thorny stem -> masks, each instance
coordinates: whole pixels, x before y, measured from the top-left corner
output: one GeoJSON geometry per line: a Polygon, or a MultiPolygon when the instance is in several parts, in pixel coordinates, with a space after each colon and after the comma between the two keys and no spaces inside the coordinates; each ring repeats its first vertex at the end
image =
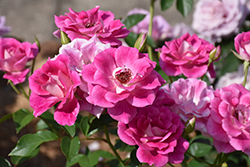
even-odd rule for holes
{"type": "Polygon", "coordinates": [[[126,166],[120,156],[117,152],[115,148],[112,144],[110,140],[109,134],[108,131],[107,126],[104,126],[103,128],[104,130],[107,142],[115,155],[120,162],[121,166],[124,167],[126,166]]]}
{"type": "MultiPolygon", "coordinates": [[[[150,9],[149,8],[150,12],[150,19],[148,33],[149,36],[152,37],[153,23],[154,9],[154,4],[155,0],[151,0],[150,9]]],[[[148,50],[148,54],[150,59],[153,60],[153,54],[152,47],[149,45],[147,46],[148,50]]]]}

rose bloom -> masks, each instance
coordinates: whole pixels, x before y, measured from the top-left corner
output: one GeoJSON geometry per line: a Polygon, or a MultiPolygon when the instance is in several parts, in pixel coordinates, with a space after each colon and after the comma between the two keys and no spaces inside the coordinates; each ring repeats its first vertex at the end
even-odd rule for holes
{"type": "Polygon", "coordinates": [[[5,34],[9,32],[11,29],[11,27],[7,26],[5,26],[5,20],[6,20],[5,16],[0,16],[0,37],[1,37],[5,34]]]}
{"type": "Polygon", "coordinates": [[[31,61],[32,60],[37,56],[38,52],[38,48],[36,44],[32,44],[28,42],[24,42],[22,43],[13,38],[0,38],[0,70],[6,72],[3,77],[3,78],[8,79],[12,81],[14,85],[24,82],[29,71],[29,70],[30,69],[26,68],[27,62],[31,61]]]}
{"type": "Polygon", "coordinates": [[[201,39],[195,34],[191,37],[188,33],[187,33],[180,38],[170,41],[166,41],[162,48],[157,50],[160,51],[160,58],[159,62],[162,69],[167,75],[172,76],[176,76],[182,74],[190,78],[198,78],[203,76],[207,71],[209,72],[211,77],[214,78],[216,74],[213,67],[213,63],[212,62],[208,68],[209,55],[212,50],[216,48],[211,44],[205,40],[201,39]]]}
{"type": "Polygon", "coordinates": [[[218,152],[229,153],[238,150],[250,155],[250,134],[249,130],[250,124],[250,91],[245,88],[239,84],[231,84],[233,85],[216,90],[214,99],[211,102],[212,109],[210,118],[208,120],[207,125],[207,129],[209,133],[213,138],[214,145],[218,152]]]}
{"type": "Polygon", "coordinates": [[[138,49],[124,46],[120,46],[118,49],[112,48],[107,49],[97,55],[92,63],[84,66],[82,72],[82,76],[88,84],[89,92],[89,96],[86,98],[88,102],[101,107],[108,108],[108,113],[115,119],[122,122],[127,123],[136,115],[136,107],[144,107],[152,104],[155,99],[155,94],[158,89],[164,82],[161,76],[154,70],[156,63],[150,60],[147,54],[139,53],[138,49]]]}
{"type": "Polygon", "coordinates": [[[222,37],[237,33],[239,31],[239,27],[243,22],[247,14],[246,0],[201,0],[197,2],[195,10],[193,16],[193,21],[192,25],[193,29],[199,33],[200,33],[201,37],[206,39],[210,41],[211,42],[220,42],[222,37]]]}
{"type": "Polygon", "coordinates": [[[129,30],[128,29],[122,27],[125,25],[121,23],[120,20],[114,20],[114,15],[112,12],[99,10],[99,6],[87,11],[76,12],[69,8],[70,13],[65,13],[65,15],[57,16],[55,16],[55,23],[59,29],[61,29],[54,32],[54,35],[60,38],[60,31],[61,30],[66,33],[71,40],[72,40],[76,38],[83,38],[88,40],[96,34],[100,41],[104,43],[110,43],[111,46],[119,46],[123,43],[121,41],[116,38],[124,38],[129,34],[129,30]]]}
{"type": "Polygon", "coordinates": [[[204,135],[208,136],[207,133],[206,124],[208,119],[210,115],[211,108],[210,104],[212,99],[214,98],[213,89],[212,87],[208,87],[206,83],[207,82],[205,82],[201,80],[192,78],[186,79],[181,78],[170,85],[171,86],[167,85],[161,88],[166,91],[164,92],[167,94],[167,98],[170,99],[174,100],[175,103],[170,106],[170,110],[178,114],[182,119],[185,122],[194,117],[196,118],[195,129],[201,131],[204,135]]]}
{"type": "MultiPolygon", "coordinates": [[[[172,29],[168,22],[165,19],[165,18],[160,15],[157,15],[153,17],[153,24],[152,37],[154,40],[155,41],[164,40],[167,38],[171,38],[172,36],[172,29]]],[[[128,16],[131,15],[137,14],[141,14],[146,15],[142,21],[141,21],[136,25],[132,27],[131,28],[130,30],[135,33],[137,34],[149,32],[148,31],[150,19],[150,14],[147,10],[135,8],[136,9],[133,9],[128,12],[128,16]]]]}
{"type": "Polygon", "coordinates": [[[121,140],[126,143],[130,145],[138,145],[139,147],[136,154],[137,157],[140,162],[144,162],[157,167],[163,166],[167,163],[181,163],[184,158],[184,154],[189,147],[189,143],[184,139],[181,136],[183,132],[184,126],[180,120],[180,118],[177,114],[170,111],[168,107],[157,107],[150,106],[138,110],[138,114],[127,124],[120,122],[118,124],[118,134],[121,140]]]}
{"type": "Polygon", "coordinates": [[[239,53],[241,59],[246,61],[250,61],[250,31],[246,32],[243,32],[237,35],[234,40],[234,43],[236,51],[239,53]]]}
{"type": "Polygon", "coordinates": [[[81,92],[80,90],[77,91],[78,95],[79,96],[80,96],[82,100],[81,103],[81,111],[87,111],[93,114],[98,117],[100,116],[103,110],[103,108],[94,105],[89,103],[85,99],[88,95],[89,90],[88,89],[87,82],[81,77],[81,73],[83,66],[89,64],[93,62],[95,56],[102,51],[108,48],[110,48],[110,44],[105,44],[100,42],[100,41],[95,34],[91,39],[87,40],[85,39],[77,38],[73,40],[69,43],[62,46],[59,50],[59,55],[64,54],[62,55],[66,55],[69,59],[69,66],[71,71],[76,71],[81,78],[81,84],[78,86],[81,88],[81,92]]]}
{"type": "Polygon", "coordinates": [[[69,58],[65,55],[60,55],[51,61],[50,57],[47,62],[39,69],[35,70],[33,74],[29,78],[29,85],[32,92],[30,98],[30,106],[34,109],[34,113],[33,113],[36,117],[40,115],[44,112],[52,107],[59,102],[60,102],[55,110],[54,115],[54,119],[61,125],[68,125],[70,126],[74,124],[80,108],[80,105],[74,94],[76,92],[77,88],[81,83],[80,77],[77,72],[70,70],[68,66],[69,62],[69,58]]]}
{"type": "Polygon", "coordinates": [[[177,24],[174,26],[173,25],[172,32],[172,38],[175,39],[179,38],[186,34],[186,33],[190,33],[188,34],[192,35],[194,34],[194,31],[191,29],[192,28],[184,23],[179,23],[177,24]]]}

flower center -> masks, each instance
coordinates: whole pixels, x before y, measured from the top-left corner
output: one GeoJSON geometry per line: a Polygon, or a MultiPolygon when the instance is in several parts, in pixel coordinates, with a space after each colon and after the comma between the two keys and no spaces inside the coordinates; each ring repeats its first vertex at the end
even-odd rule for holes
{"type": "Polygon", "coordinates": [[[117,71],[116,70],[115,77],[121,84],[125,84],[128,83],[131,79],[132,75],[131,74],[131,70],[126,68],[122,69],[121,69],[117,71]]]}
{"type": "Polygon", "coordinates": [[[95,26],[95,24],[93,23],[87,23],[85,26],[85,28],[89,28],[95,26]]]}

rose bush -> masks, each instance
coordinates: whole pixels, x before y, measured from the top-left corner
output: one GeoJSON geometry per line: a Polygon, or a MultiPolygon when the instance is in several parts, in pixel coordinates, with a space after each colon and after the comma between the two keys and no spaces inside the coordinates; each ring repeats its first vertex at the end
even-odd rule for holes
{"type": "Polygon", "coordinates": [[[243,32],[239,34],[235,37],[234,42],[235,48],[237,52],[238,52],[241,59],[246,61],[250,61],[250,32],[243,32]]]}
{"type": "Polygon", "coordinates": [[[149,165],[153,165],[153,164],[157,167],[163,166],[169,162],[172,163],[178,163],[182,162],[184,158],[184,154],[188,148],[189,144],[186,140],[181,137],[184,127],[180,120],[180,117],[176,114],[172,112],[166,107],[157,107],[150,106],[138,110],[138,114],[127,124],[119,122],[118,127],[118,134],[122,141],[130,145],[138,145],[139,147],[136,154],[139,161],[148,163],[149,165]]]}
{"type": "Polygon", "coordinates": [[[28,62],[32,60],[37,56],[38,52],[38,48],[36,44],[32,44],[28,42],[24,42],[22,43],[13,38],[0,38],[0,70],[5,71],[3,78],[8,79],[12,81],[14,85],[24,82],[29,71],[29,69],[25,67],[27,63],[28,62]]]}
{"type": "Polygon", "coordinates": [[[89,39],[95,35],[99,38],[100,41],[104,43],[108,43],[112,46],[119,46],[122,44],[120,40],[116,39],[119,38],[125,38],[129,33],[129,31],[125,28],[123,28],[124,24],[121,23],[120,20],[114,20],[114,15],[112,12],[99,10],[99,6],[87,11],[76,12],[69,8],[70,12],[60,16],[55,16],[55,23],[59,29],[55,33],[54,31],[54,35],[60,38],[60,30],[66,33],[71,40],[78,38],[89,39]]]}

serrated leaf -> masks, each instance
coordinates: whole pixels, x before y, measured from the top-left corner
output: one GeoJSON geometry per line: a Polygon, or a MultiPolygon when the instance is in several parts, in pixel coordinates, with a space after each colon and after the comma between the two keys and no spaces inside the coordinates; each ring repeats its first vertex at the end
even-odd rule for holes
{"type": "Polygon", "coordinates": [[[80,154],[78,154],[72,158],[68,161],[67,160],[66,167],[70,167],[78,163],[79,163],[79,162],[82,158],[83,160],[86,155],[80,154]]]}
{"type": "Polygon", "coordinates": [[[56,139],[57,139],[57,135],[49,131],[38,131],[37,133],[33,134],[27,134],[21,137],[17,143],[16,147],[13,149],[9,155],[10,156],[28,156],[40,145],[45,142],[52,141],[56,139]]]}
{"type": "Polygon", "coordinates": [[[146,15],[140,14],[135,14],[133,15],[129,15],[123,22],[123,23],[127,29],[129,29],[144,19],[146,15]]]}
{"type": "Polygon", "coordinates": [[[161,0],[160,2],[161,10],[163,11],[168,9],[169,8],[173,5],[174,0],[161,0]]]}
{"type": "Polygon", "coordinates": [[[11,167],[11,165],[9,161],[4,158],[0,156],[0,167],[11,167]]]}
{"type": "Polygon", "coordinates": [[[75,125],[70,126],[66,125],[62,127],[64,127],[64,128],[71,137],[74,137],[75,135],[76,128],[75,125]]]}
{"type": "Polygon", "coordinates": [[[74,137],[72,140],[71,138],[66,136],[65,138],[64,136],[61,142],[61,149],[65,156],[66,156],[67,160],[69,160],[78,154],[80,147],[80,141],[78,137],[74,137]]]}
{"type": "Polygon", "coordinates": [[[34,157],[39,153],[40,149],[38,146],[29,156],[11,156],[11,161],[14,165],[18,165],[25,161],[34,157]]]}
{"type": "Polygon", "coordinates": [[[193,6],[193,0],[177,0],[176,4],[177,8],[177,10],[184,16],[182,17],[186,17],[191,10],[192,10],[193,6]]]}
{"type": "Polygon", "coordinates": [[[0,118],[0,123],[1,123],[7,120],[12,118],[13,116],[13,114],[8,114],[4,115],[4,116],[0,118]]]}
{"type": "Polygon", "coordinates": [[[18,134],[20,130],[24,127],[31,122],[34,117],[32,113],[25,109],[21,109],[17,111],[13,114],[13,119],[15,124],[16,130],[16,131],[18,134]]]}
{"type": "Polygon", "coordinates": [[[88,137],[90,136],[89,131],[90,125],[95,118],[96,117],[90,117],[90,118],[87,116],[83,117],[82,117],[80,125],[80,128],[83,134],[88,137]]]}

